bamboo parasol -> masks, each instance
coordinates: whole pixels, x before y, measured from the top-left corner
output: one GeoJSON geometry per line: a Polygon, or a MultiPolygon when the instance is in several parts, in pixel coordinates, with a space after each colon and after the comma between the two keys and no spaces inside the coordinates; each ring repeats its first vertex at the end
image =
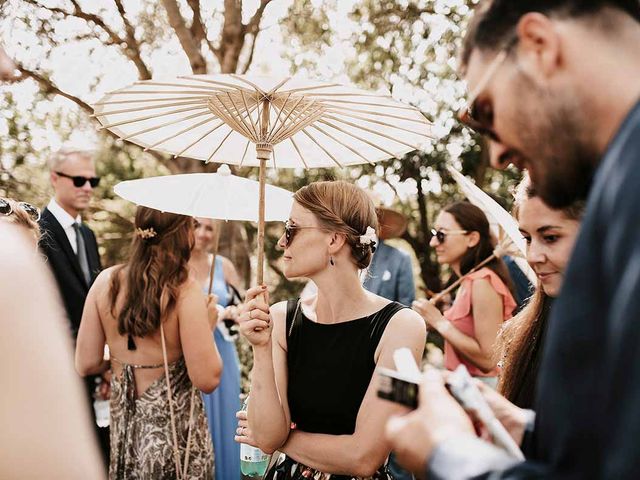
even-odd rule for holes
{"type": "MultiPolygon", "coordinates": [[[[152,80],[139,82],[108,94],[94,105],[94,115],[102,125],[123,139],[150,149],[173,155],[244,166],[259,166],[259,184],[264,187],[267,166],[278,168],[297,168],[343,167],[401,157],[408,152],[416,150],[429,138],[429,123],[417,109],[394,100],[390,95],[367,92],[350,86],[289,77],[222,75],[193,75],[162,81],[152,80]]],[[[263,284],[264,240],[264,193],[261,187],[259,201],[257,282],[263,284]]]]}

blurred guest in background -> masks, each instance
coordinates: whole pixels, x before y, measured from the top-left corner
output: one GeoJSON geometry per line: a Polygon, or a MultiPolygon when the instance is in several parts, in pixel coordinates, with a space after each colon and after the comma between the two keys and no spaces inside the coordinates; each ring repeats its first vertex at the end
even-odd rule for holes
{"type": "MultiPolygon", "coordinates": [[[[98,185],[99,179],[96,175],[92,154],[85,151],[64,149],[54,154],[49,160],[50,180],[55,195],[43,211],[39,222],[42,233],[40,247],[54,275],[69,318],[72,337],[76,338],[79,327],[85,300],[90,287],[101,269],[101,264],[95,235],[89,227],[82,221],[81,214],[89,205],[94,188],[98,185]]],[[[108,379],[100,376],[90,376],[85,379],[88,402],[92,404],[97,390],[99,395],[105,395],[108,391],[108,379]]],[[[96,429],[105,461],[109,459],[109,428],[99,428],[96,424],[96,429]]]]}
{"type": "Polygon", "coordinates": [[[24,202],[20,202],[10,198],[0,198],[0,221],[12,223],[25,228],[30,234],[36,245],[40,239],[40,229],[38,223],[40,216],[40,210],[29,203],[24,202]]]}
{"type": "Polygon", "coordinates": [[[415,298],[415,286],[413,276],[413,269],[410,255],[387,244],[385,240],[401,237],[407,226],[407,219],[400,213],[388,208],[378,207],[376,210],[379,223],[379,243],[373,256],[372,262],[368,269],[364,283],[364,288],[371,292],[410,307],[415,298]]]}
{"type": "MultiPolygon", "coordinates": [[[[240,479],[240,452],[239,445],[234,439],[237,422],[236,413],[240,408],[240,366],[235,343],[223,321],[219,321],[213,335],[224,366],[219,385],[212,393],[203,395],[204,403],[215,452],[215,476],[216,480],[240,479]]],[[[210,253],[215,241],[215,237],[220,233],[215,231],[221,227],[219,223],[211,219],[196,218],[195,242],[189,263],[189,268],[204,292],[209,293],[210,270],[213,257],[210,253]]],[[[216,255],[213,285],[213,293],[218,297],[218,305],[225,308],[220,320],[237,317],[237,306],[229,304],[234,295],[232,287],[238,291],[239,278],[235,268],[230,260],[220,255],[216,255]]]]}
{"type": "Polygon", "coordinates": [[[506,267],[501,259],[495,258],[477,271],[470,273],[474,268],[492,255],[495,247],[486,215],[477,207],[467,202],[459,202],[448,206],[438,215],[430,245],[435,248],[439,264],[449,265],[457,277],[464,277],[452,306],[442,314],[436,307],[426,300],[414,302],[414,308],[422,315],[426,322],[440,333],[445,341],[445,367],[449,370],[455,370],[459,364],[465,365],[470,373],[494,388],[497,384],[497,376],[499,372],[494,348],[497,336],[503,322],[511,317],[516,305],[509,287],[511,283],[506,267]]]}
{"type": "Polygon", "coordinates": [[[3,216],[0,200],[0,261],[3,281],[0,290],[0,374],[3,387],[0,406],[0,479],[31,478],[61,478],[73,480],[104,479],[105,475],[85,399],[82,383],[73,368],[73,348],[67,332],[67,321],[53,279],[34,248],[33,235],[38,226],[29,218],[26,229],[18,222],[5,221],[12,215],[3,216]]]}

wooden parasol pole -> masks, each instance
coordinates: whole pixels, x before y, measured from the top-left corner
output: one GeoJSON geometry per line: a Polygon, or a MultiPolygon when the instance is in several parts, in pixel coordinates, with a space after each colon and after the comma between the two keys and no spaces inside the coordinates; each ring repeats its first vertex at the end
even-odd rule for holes
{"type": "Polygon", "coordinates": [[[221,222],[217,220],[213,220],[214,232],[213,247],[211,252],[213,256],[210,268],[209,276],[209,280],[208,295],[212,294],[213,284],[215,269],[216,259],[219,247],[219,242],[221,226],[221,222]]]}
{"type": "Polygon", "coordinates": [[[266,141],[269,130],[269,100],[265,98],[262,102],[262,109],[259,123],[260,129],[260,138],[261,142],[256,144],[257,157],[260,161],[259,180],[259,206],[258,227],[257,250],[258,248],[257,284],[262,285],[264,281],[264,245],[265,223],[265,194],[266,172],[266,162],[270,159],[274,146],[266,141]]]}

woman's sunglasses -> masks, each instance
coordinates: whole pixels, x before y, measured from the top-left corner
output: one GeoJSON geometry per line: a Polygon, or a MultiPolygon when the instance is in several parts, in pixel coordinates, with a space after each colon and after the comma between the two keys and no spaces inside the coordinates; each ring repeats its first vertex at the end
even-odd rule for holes
{"type": "Polygon", "coordinates": [[[289,221],[285,221],[284,235],[285,239],[284,244],[284,248],[288,248],[292,242],[294,237],[297,230],[306,229],[314,229],[327,230],[323,227],[305,226],[292,225],[289,221]]]}
{"type": "Polygon", "coordinates": [[[84,186],[88,181],[92,188],[96,188],[100,181],[100,177],[92,177],[76,176],[72,176],[56,171],[55,173],[60,176],[66,178],[71,179],[75,187],[79,188],[84,186]]]}
{"type": "MultiPolygon", "coordinates": [[[[40,210],[36,207],[28,203],[24,202],[18,202],[17,207],[24,211],[32,220],[36,222],[40,220],[40,210]]],[[[10,203],[4,199],[0,199],[0,215],[7,216],[13,214],[13,209],[10,203]]]]}
{"type": "Polygon", "coordinates": [[[438,243],[441,244],[445,242],[447,235],[463,235],[469,233],[467,230],[449,230],[445,231],[432,229],[431,232],[432,236],[435,237],[438,243]]]}

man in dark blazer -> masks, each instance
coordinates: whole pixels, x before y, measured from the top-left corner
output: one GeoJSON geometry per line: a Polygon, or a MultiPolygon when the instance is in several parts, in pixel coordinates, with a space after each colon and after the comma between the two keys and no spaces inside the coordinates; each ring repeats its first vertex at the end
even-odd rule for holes
{"type": "MultiPolygon", "coordinates": [[[[80,214],[88,207],[93,191],[99,180],[96,174],[92,156],[89,152],[64,150],[59,152],[49,160],[50,178],[55,194],[41,214],[40,225],[42,233],[40,247],[55,277],[70,323],[70,331],[74,341],[77,336],[86,297],[90,287],[101,269],[101,264],[95,235],[87,225],[83,223],[80,214]]],[[[108,461],[108,428],[100,429],[96,427],[102,450],[108,461]]],[[[92,403],[94,390],[102,378],[98,376],[85,379],[89,399],[92,403]]]]}
{"type": "Polygon", "coordinates": [[[587,205],[562,286],[548,320],[533,412],[520,409],[493,391],[486,396],[498,418],[524,449],[525,463],[477,437],[473,424],[447,391],[442,376],[433,369],[422,380],[419,409],[402,418],[394,418],[388,426],[388,437],[403,463],[431,479],[453,478],[458,479],[638,479],[640,475],[640,446],[636,443],[640,432],[640,84],[640,2],[636,0],[494,0],[482,2],[468,26],[462,58],[471,97],[460,117],[489,139],[492,165],[503,168],[510,164],[529,171],[532,184],[540,198],[553,208],[562,208],[587,196],[587,205]]]}

